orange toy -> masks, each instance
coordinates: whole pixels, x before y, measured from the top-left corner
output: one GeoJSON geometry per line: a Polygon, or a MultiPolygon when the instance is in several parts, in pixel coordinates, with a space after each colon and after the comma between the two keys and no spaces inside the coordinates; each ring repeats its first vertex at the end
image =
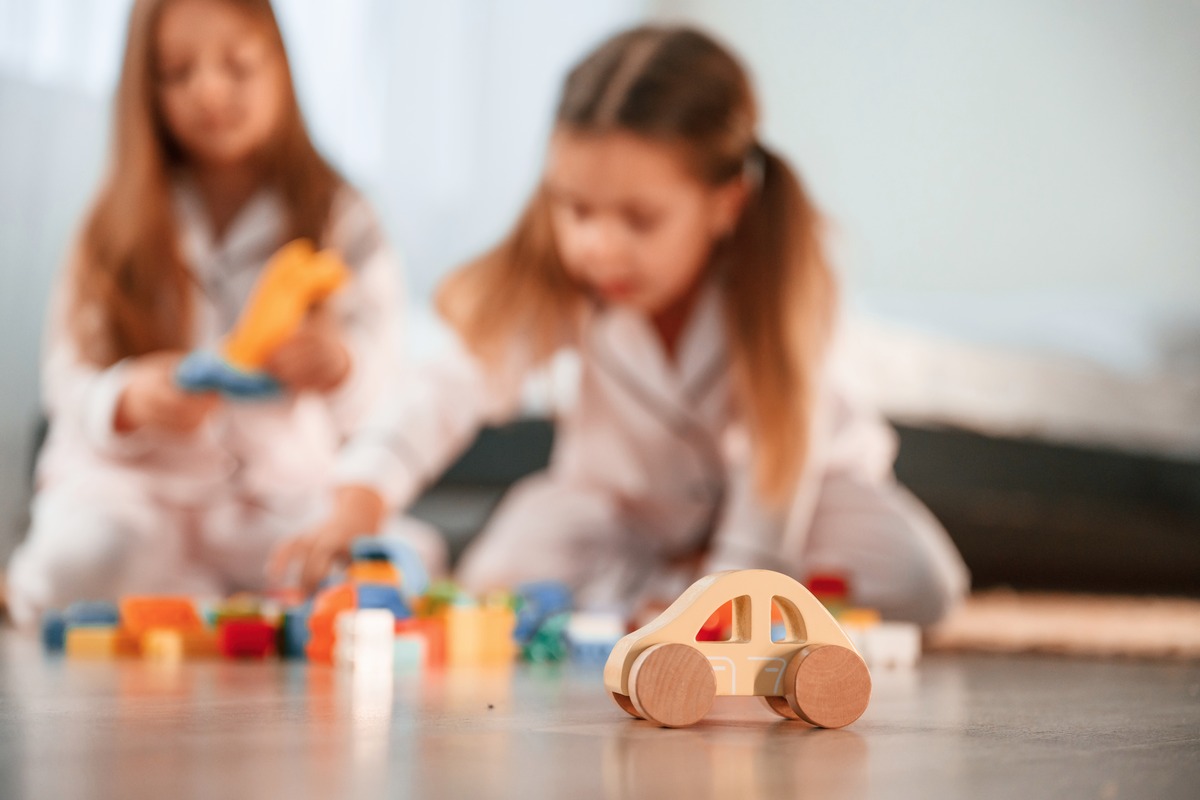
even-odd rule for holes
{"type": "Polygon", "coordinates": [[[137,640],[152,629],[164,629],[184,631],[196,631],[205,627],[191,599],[186,597],[160,596],[133,596],[122,599],[119,604],[122,627],[137,640]]]}
{"type": "Polygon", "coordinates": [[[274,350],[296,330],[312,306],[328,297],[349,279],[351,273],[332,250],[316,252],[311,241],[300,239],[285,245],[268,262],[258,280],[249,302],[224,344],[223,355],[231,365],[246,371],[260,370],[274,350]]]}

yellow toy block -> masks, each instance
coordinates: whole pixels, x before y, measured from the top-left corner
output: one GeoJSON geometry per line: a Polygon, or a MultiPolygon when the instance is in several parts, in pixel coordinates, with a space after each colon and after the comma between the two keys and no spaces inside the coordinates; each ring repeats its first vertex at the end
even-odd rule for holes
{"type": "Polygon", "coordinates": [[[330,250],[316,252],[311,241],[300,239],[285,245],[268,262],[258,280],[249,302],[224,345],[223,355],[231,365],[249,371],[260,370],[274,350],[291,336],[313,305],[325,299],[348,281],[350,274],[343,262],[330,250]]]}
{"type": "Polygon", "coordinates": [[[479,663],[483,647],[483,615],[481,609],[475,607],[449,606],[444,610],[445,624],[445,642],[446,662],[447,666],[458,666],[475,665],[479,663]]]}
{"type": "Polygon", "coordinates": [[[482,631],[483,641],[481,646],[480,661],[485,664],[501,664],[511,662],[518,650],[512,634],[516,625],[516,613],[510,606],[487,606],[482,609],[482,631]]]}
{"type": "Polygon", "coordinates": [[[451,606],[444,611],[446,638],[446,665],[453,666],[496,665],[511,662],[517,651],[513,636],[517,616],[511,607],[501,606],[468,607],[451,606]]]}
{"type": "Polygon", "coordinates": [[[136,654],[137,643],[128,633],[114,626],[80,626],[68,629],[65,641],[65,651],[68,658],[77,659],[111,659],[136,654]]]}
{"type": "Polygon", "coordinates": [[[183,637],[179,631],[170,629],[152,629],[141,636],[141,650],[144,659],[152,661],[167,663],[174,663],[182,661],[184,657],[183,637]]]}

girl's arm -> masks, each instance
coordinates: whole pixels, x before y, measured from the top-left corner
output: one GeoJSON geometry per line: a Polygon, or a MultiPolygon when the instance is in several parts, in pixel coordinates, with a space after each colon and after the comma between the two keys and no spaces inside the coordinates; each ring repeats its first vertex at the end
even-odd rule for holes
{"type": "MultiPolygon", "coordinates": [[[[194,420],[198,425],[211,409],[213,398],[174,396],[165,399],[139,391],[138,398],[146,398],[152,410],[162,407],[167,411],[161,425],[145,425],[147,403],[138,403],[133,410],[123,401],[131,384],[164,384],[159,394],[173,392],[170,375],[181,354],[158,353],[139,359],[124,359],[108,367],[101,367],[83,356],[70,322],[75,306],[73,280],[77,256],[73,255],[59,275],[53,287],[45,325],[41,377],[43,408],[54,427],[105,457],[132,458],[147,452],[161,441],[162,429],[188,430],[184,423],[194,420]],[[153,380],[160,372],[167,377],[160,381],[153,380]]],[[[78,311],[84,331],[98,337],[102,334],[100,309],[85,306],[78,311]]]]}

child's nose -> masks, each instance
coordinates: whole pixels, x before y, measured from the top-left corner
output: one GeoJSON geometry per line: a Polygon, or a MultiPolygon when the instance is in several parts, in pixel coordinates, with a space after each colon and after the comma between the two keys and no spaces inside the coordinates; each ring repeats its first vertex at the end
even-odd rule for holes
{"type": "Polygon", "coordinates": [[[213,111],[219,109],[224,102],[227,89],[227,81],[220,75],[219,71],[213,69],[199,70],[193,89],[193,99],[202,111],[213,111]]]}
{"type": "Polygon", "coordinates": [[[585,223],[581,232],[581,252],[588,263],[593,265],[598,273],[605,274],[613,271],[614,267],[623,262],[625,246],[619,226],[612,221],[599,218],[585,223]]]}

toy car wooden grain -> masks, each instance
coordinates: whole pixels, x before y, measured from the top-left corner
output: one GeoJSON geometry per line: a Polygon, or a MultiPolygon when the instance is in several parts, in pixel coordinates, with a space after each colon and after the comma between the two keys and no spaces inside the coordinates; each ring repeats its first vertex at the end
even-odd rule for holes
{"type": "Polygon", "coordinates": [[[775,714],[826,728],[844,727],[859,718],[869,703],[871,679],[864,661],[830,614],[802,584],[781,573],[765,570],[736,570],[709,575],[697,581],[655,620],[620,640],[609,657],[604,674],[605,683],[617,704],[629,714],[670,728],[691,725],[707,714],[716,695],[760,696],[775,714]],[[727,641],[696,641],[697,632],[712,614],[732,600],[732,631],[727,641]],[[772,604],[780,608],[785,634],[780,641],[771,641],[772,604]]]}

